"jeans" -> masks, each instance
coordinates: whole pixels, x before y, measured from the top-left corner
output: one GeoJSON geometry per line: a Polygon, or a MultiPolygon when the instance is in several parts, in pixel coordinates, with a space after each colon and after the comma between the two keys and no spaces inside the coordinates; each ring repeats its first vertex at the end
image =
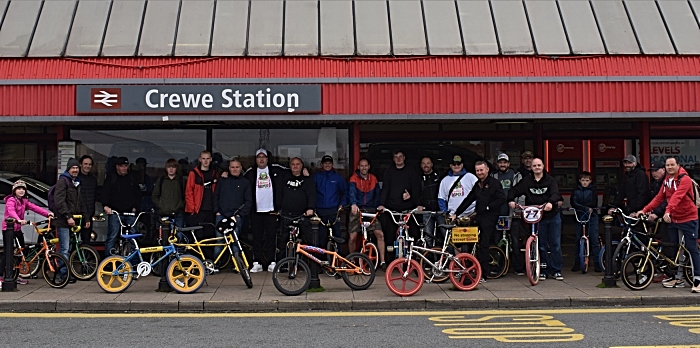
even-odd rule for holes
{"type": "Polygon", "coordinates": [[[438,228],[436,225],[445,224],[445,217],[441,214],[436,215],[423,215],[423,221],[425,224],[424,232],[427,245],[431,247],[435,246],[440,247],[443,245],[434,245],[436,241],[444,240],[445,234],[445,230],[442,228],[438,228]],[[429,236],[432,235],[433,237],[429,236]]]}
{"type": "MultiPolygon", "coordinates": [[[[234,230],[235,235],[238,240],[243,223],[243,219],[239,216],[235,219],[237,219],[236,226],[234,230]]],[[[214,246],[214,254],[213,256],[215,260],[221,252],[223,248],[222,246],[214,246]]],[[[217,215],[215,223],[217,224],[227,216],[217,215]]],[[[224,234],[215,229],[216,237],[224,237],[224,234]]],[[[232,247],[234,252],[239,252],[238,246],[234,244],[232,247]]],[[[225,243],[225,240],[221,241],[217,241],[216,243],[219,244],[223,242],[225,243]]]]}
{"type": "MultiPolygon", "coordinates": [[[[69,257],[69,253],[70,229],[69,227],[59,227],[57,229],[59,241],[59,254],[63,255],[67,261],[69,257]]],[[[60,270],[60,276],[65,279],[68,274],[67,267],[62,267],[64,266],[59,264],[60,270]]]]}
{"type": "MultiPolygon", "coordinates": [[[[111,250],[115,248],[117,241],[120,236],[121,232],[121,226],[119,221],[119,217],[114,214],[110,214],[108,217],[108,231],[106,240],[105,245],[105,258],[111,256],[111,250]]],[[[122,223],[126,225],[130,225],[134,224],[135,220],[135,216],[121,216],[122,223]]],[[[136,233],[135,228],[133,227],[129,231],[129,233],[136,233]]]]}
{"type": "Polygon", "coordinates": [[[693,273],[695,279],[700,279],[700,252],[698,249],[698,219],[683,223],[672,223],[668,225],[669,238],[671,242],[678,244],[681,232],[684,237],[685,246],[690,254],[693,273]]]}
{"type": "MultiPolygon", "coordinates": [[[[600,250],[598,226],[599,224],[598,219],[598,215],[595,211],[591,214],[589,222],[587,225],[587,229],[589,244],[590,249],[589,260],[591,260],[596,264],[598,264],[600,250]]],[[[581,224],[577,222],[575,226],[576,237],[575,244],[575,253],[574,251],[575,259],[575,264],[579,264],[580,257],[579,252],[579,243],[583,233],[581,224]]],[[[580,217],[583,219],[585,219],[587,214],[580,217]]]]}
{"type": "Polygon", "coordinates": [[[547,268],[542,270],[542,274],[546,275],[549,274],[561,273],[562,267],[561,233],[561,228],[562,224],[560,215],[558,213],[553,216],[548,218],[543,217],[539,224],[539,233],[538,237],[539,241],[539,247],[541,263],[547,265],[547,268]],[[551,261],[549,258],[548,251],[551,252],[551,261]]]}

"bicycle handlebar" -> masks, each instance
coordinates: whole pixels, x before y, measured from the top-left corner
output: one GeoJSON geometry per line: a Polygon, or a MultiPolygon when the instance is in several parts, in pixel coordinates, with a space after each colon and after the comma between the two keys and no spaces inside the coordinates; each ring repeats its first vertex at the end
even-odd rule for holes
{"type": "Polygon", "coordinates": [[[613,214],[620,215],[623,219],[623,223],[630,226],[636,226],[638,223],[642,218],[639,218],[633,217],[629,215],[625,215],[621,208],[615,208],[613,212],[613,214]]]}
{"type": "Polygon", "coordinates": [[[403,224],[407,224],[407,219],[405,216],[407,215],[414,219],[415,222],[418,223],[413,214],[419,210],[416,208],[407,212],[396,212],[385,208],[382,212],[385,213],[389,213],[391,217],[395,224],[399,225],[403,224]],[[396,216],[400,216],[401,217],[400,221],[397,221],[396,216]]]}
{"type": "MultiPolygon", "coordinates": [[[[587,213],[588,219],[584,221],[580,219],[579,214],[579,210],[576,209],[572,207],[568,207],[570,208],[562,208],[562,210],[570,211],[574,211],[574,214],[577,221],[578,222],[582,224],[588,223],[590,221],[591,215],[586,212],[583,213],[584,217],[587,213]]],[[[599,211],[604,208],[606,207],[594,207],[596,208],[591,208],[591,209],[599,211]]]]}

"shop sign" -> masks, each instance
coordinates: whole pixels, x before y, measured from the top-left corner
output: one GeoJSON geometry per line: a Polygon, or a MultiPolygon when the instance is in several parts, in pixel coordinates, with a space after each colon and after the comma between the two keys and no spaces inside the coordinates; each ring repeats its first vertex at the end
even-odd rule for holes
{"type": "Polygon", "coordinates": [[[700,144],[698,140],[694,139],[655,139],[651,141],[651,161],[665,161],[666,158],[670,156],[674,156],[680,165],[686,168],[696,168],[700,167],[700,163],[698,163],[698,158],[700,158],[700,144]]]}
{"type": "Polygon", "coordinates": [[[254,113],[267,114],[296,113],[321,113],[321,85],[315,85],[155,85],[77,86],[76,99],[77,114],[155,114],[186,113],[190,114],[205,113],[230,114],[254,113]]]}

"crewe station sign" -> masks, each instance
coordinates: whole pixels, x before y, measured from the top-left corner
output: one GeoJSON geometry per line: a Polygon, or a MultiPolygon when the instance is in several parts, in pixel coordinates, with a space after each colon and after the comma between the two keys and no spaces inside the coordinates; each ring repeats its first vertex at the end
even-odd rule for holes
{"type": "Polygon", "coordinates": [[[298,113],[321,113],[321,85],[237,85],[233,86],[223,85],[118,85],[98,86],[82,85],[77,87],[76,98],[76,114],[159,114],[182,113],[193,114],[206,113],[229,114],[246,114],[250,113],[267,114],[298,113]]]}

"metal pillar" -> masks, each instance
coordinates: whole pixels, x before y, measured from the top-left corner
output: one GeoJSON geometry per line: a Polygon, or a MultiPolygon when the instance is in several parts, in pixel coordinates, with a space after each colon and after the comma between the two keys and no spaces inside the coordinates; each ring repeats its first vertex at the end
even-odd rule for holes
{"type": "Polygon", "coordinates": [[[615,277],[613,273],[613,261],[612,256],[613,252],[612,247],[612,241],[611,226],[614,219],[611,215],[605,215],[603,219],[605,226],[605,258],[606,264],[604,277],[602,281],[604,286],[607,288],[616,287],[616,282],[615,277]]]}

